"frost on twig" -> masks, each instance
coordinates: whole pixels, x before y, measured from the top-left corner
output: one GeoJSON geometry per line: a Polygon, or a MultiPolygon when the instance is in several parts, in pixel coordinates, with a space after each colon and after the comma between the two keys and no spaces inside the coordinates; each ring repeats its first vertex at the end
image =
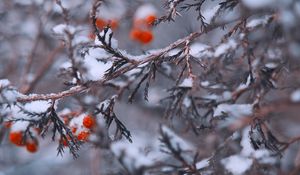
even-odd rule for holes
{"type": "Polygon", "coordinates": [[[17,102],[17,98],[21,96],[22,94],[17,91],[12,85],[11,87],[9,80],[5,79],[1,79],[0,82],[0,107],[5,104],[9,105],[17,102]]]}

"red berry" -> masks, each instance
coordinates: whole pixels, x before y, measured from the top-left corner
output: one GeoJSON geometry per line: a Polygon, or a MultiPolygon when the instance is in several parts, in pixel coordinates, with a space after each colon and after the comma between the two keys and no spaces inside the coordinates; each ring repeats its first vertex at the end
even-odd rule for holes
{"type": "Polygon", "coordinates": [[[16,131],[18,132],[11,132],[9,136],[9,138],[10,142],[11,142],[16,145],[19,146],[24,146],[23,139],[23,133],[20,131],[16,131]]]}
{"type": "Polygon", "coordinates": [[[77,137],[79,141],[87,141],[87,140],[89,137],[90,133],[86,131],[83,131],[79,133],[77,137]]]}
{"type": "Polygon", "coordinates": [[[151,31],[147,30],[145,31],[143,31],[141,36],[140,41],[141,42],[144,44],[146,44],[150,43],[153,39],[153,35],[151,31]]]}
{"type": "Polygon", "coordinates": [[[153,39],[153,35],[151,31],[149,30],[133,29],[130,34],[131,39],[135,40],[143,44],[149,44],[153,39]]]}
{"type": "Polygon", "coordinates": [[[146,17],[148,18],[145,19],[147,25],[150,27],[153,25],[156,19],[156,16],[154,15],[150,15],[146,17]]]}
{"type": "Polygon", "coordinates": [[[75,134],[77,130],[77,128],[76,127],[72,127],[71,130],[73,134],[75,134]]]}
{"type": "Polygon", "coordinates": [[[96,24],[97,28],[99,28],[101,30],[107,25],[106,21],[105,21],[102,19],[101,18],[97,18],[96,20],[96,24]]]}
{"type": "Polygon", "coordinates": [[[85,116],[83,120],[83,124],[85,127],[90,129],[94,127],[95,125],[95,121],[93,117],[89,115],[88,115],[86,116],[85,116]]]}
{"type": "Polygon", "coordinates": [[[38,150],[38,146],[37,142],[31,141],[27,143],[26,142],[26,147],[27,151],[31,152],[29,153],[34,153],[38,150]]]}

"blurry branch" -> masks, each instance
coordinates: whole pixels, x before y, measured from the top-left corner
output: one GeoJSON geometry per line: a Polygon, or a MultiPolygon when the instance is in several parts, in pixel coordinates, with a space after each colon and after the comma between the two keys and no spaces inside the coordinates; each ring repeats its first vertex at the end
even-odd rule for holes
{"type": "Polygon", "coordinates": [[[17,101],[20,102],[27,102],[39,100],[50,100],[50,99],[54,100],[59,99],[81,93],[89,89],[87,86],[78,85],[69,89],[58,93],[44,94],[36,94],[24,95],[18,98],[17,101]]]}
{"type": "Polygon", "coordinates": [[[63,6],[61,0],[55,0],[56,4],[61,8],[63,15],[64,20],[67,25],[68,25],[70,21],[69,17],[69,13],[68,9],[67,9],[64,7],[63,6]]]}
{"type": "MultiPolygon", "coordinates": [[[[24,72],[23,71],[21,78],[22,76],[21,83],[21,89],[25,88],[23,87],[29,86],[31,86],[27,84],[31,83],[29,81],[29,77],[30,72],[34,57],[35,57],[35,53],[38,48],[40,41],[42,38],[44,26],[45,25],[43,19],[46,18],[44,19],[48,18],[52,11],[53,10],[48,10],[40,16],[36,17],[39,18],[38,27],[37,33],[33,42],[33,45],[31,50],[28,56],[27,57],[27,61],[25,65],[24,72]]],[[[20,91],[24,92],[22,90],[20,91]]],[[[24,93],[26,93],[25,91],[24,93]]]]}
{"type": "Polygon", "coordinates": [[[53,94],[55,93],[49,94],[32,94],[28,96],[23,96],[18,98],[17,102],[22,102],[38,100],[43,100],[54,99],[52,100],[59,99],[65,97],[74,95],[80,93],[89,89],[87,85],[98,85],[115,78],[135,68],[139,65],[158,59],[161,56],[165,54],[169,51],[185,43],[186,40],[190,40],[194,39],[199,36],[200,36],[200,33],[196,32],[195,32],[184,38],[178,40],[167,47],[156,53],[146,57],[146,58],[140,61],[139,61],[135,64],[131,64],[122,68],[115,72],[110,76],[103,80],[89,82],[85,85],[78,85],[68,90],[59,93],[53,94]]]}
{"type": "MultiPolygon", "coordinates": [[[[193,163],[189,163],[184,156],[185,153],[184,152],[181,147],[179,143],[177,144],[176,145],[171,135],[164,131],[162,127],[160,127],[160,137],[161,135],[160,141],[166,149],[167,150],[160,150],[163,152],[171,155],[176,159],[182,164],[182,169],[178,171],[183,173],[183,174],[187,173],[188,174],[200,175],[200,174],[197,169],[195,164],[196,162],[197,161],[193,161],[193,163]]],[[[197,153],[195,156],[196,159],[197,155],[197,153]]]]}
{"type": "Polygon", "coordinates": [[[157,25],[162,22],[171,21],[175,21],[175,18],[178,14],[180,17],[180,13],[177,11],[176,7],[181,3],[185,1],[186,0],[168,0],[165,4],[166,9],[167,7],[168,12],[167,14],[161,17],[155,21],[155,25],[157,25]]]}
{"type": "MultiPolygon", "coordinates": [[[[75,78],[76,82],[68,83],[71,84],[75,84],[75,85],[83,83],[81,81],[81,79],[80,74],[78,70],[77,65],[74,54],[75,50],[75,45],[74,47],[73,41],[75,33],[74,31],[74,33],[68,30],[65,30],[66,36],[67,36],[65,40],[66,44],[67,51],[69,60],[70,60],[72,67],[71,66],[72,73],[71,77],[75,78]]],[[[63,15],[64,21],[67,26],[69,26],[70,22],[69,11],[64,7],[63,6],[61,0],[56,0],[57,5],[61,8],[63,15]]]]}
{"type": "Polygon", "coordinates": [[[257,108],[254,110],[252,115],[244,117],[235,123],[232,124],[230,128],[232,129],[230,130],[237,130],[241,128],[243,128],[251,123],[255,118],[263,120],[266,120],[269,116],[270,118],[270,114],[275,113],[286,112],[292,109],[296,109],[300,107],[300,103],[298,102],[294,102],[288,99],[282,99],[275,101],[268,103],[270,104],[263,105],[258,108],[257,108]]]}
{"type": "Polygon", "coordinates": [[[22,93],[26,94],[31,92],[42,78],[44,77],[47,72],[51,67],[57,55],[63,48],[63,46],[61,45],[53,50],[48,56],[45,62],[37,71],[34,78],[30,82],[29,81],[27,85],[22,87],[21,90],[22,93]]]}
{"type": "Polygon", "coordinates": [[[116,96],[113,96],[112,98],[107,101],[106,101],[101,104],[100,103],[100,107],[96,109],[95,115],[102,114],[106,121],[106,126],[108,130],[110,128],[113,121],[115,122],[116,126],[115,139],[118,139],[123,136],[130,142],[132,142],[132,137],[130,132],[123,123],[119,120],[114,111],[115,100],[116,96]],[[109,104],[104,104],[107,103],[109,104]]]}
{"type": "Polygon", "coordinates": [[[260,107],[256,109],[253,113],[253,115],[244,117],[240,120],[236,122],[231,125],[230,129],[234,131],[247,126],[251,124],[250,139],[254,149],[266,148],[272,152],[276,155],[281,155],[289,146],[298,141],[300,141],[300,136],[293,138],[289,139],[289,141],[285,142],[280,141],[273,135],[271,131],[265,123],[265,122],[271,114],[276,113],[286,112],[294,108],[300,108],[300,102],[293,102],[287,99],[281,99],[260,107]]]}
{"type": "Polygon", "coordinates": [[[108,33],[108,27],[110,27],[111,26],[107,26],[103,31],[104,33],[105,34],[101,35],[96,23],[97,18],[96,17],[97,9],[101,6],[102,0],[95,0],[91,11],[91,16],[93,28],[98,40],[103,44],[99,47],[101,47],[106,51],[116,57],[126,61],[127,62],[133,62],[134,64],[134,60],[126,57],[119,51],[118,50],[113,48],[112,45],[111,41],[113,36],[113,33],[108,33]],[[108,37],[108,42],[106,38],[108,37]],[[109,36],[107,36],[108,34],[109,36]]]}
{"type": "Polygon", "coordinates": [[[43,26],[43,24],[40,20],[38,28],[38,33],[37,33],[35,38],[33,42],[33,46],[28,56],[27,57],[27,63],[25,64],[24,73],[23,71],[21,78],[22,76],[22,83],[21,83],[23,86],[27,84],[28,82],[28,78],[32,64],[33,60],[33,58],[35,55],[35,53],[38,47],[40,39],[41,39],[41,34],[43,26]]]}
{"type": "MultiPolygon", "coordinates": [[[[49,131],[49,129],[51,129],[52,135],[51,140],[55,141],[57,135],[59,135],[59,138],[66,141],[71,154],[72,154],[74,158],[78,158],[78,152],[80,144],[79,140],[74,136],[71,130],[66,126],[64,122],[58,115],[54,106],[55,106],[55,102],[53,99],[50,106],[46,111],[37,113],[37,112],[28,111],[20,105],[17,106],[20,108],[20,112],[21,112],[29,117],[27,118],[13,118],[9,121],[11,122],[24,121],[30,122],[29,123],[24,132],[23,137],[24,144],[26,140],[30,138],[31,139],[36,140],[35,135],[34,137],[30,129],[36,129],[39,131],[39,135],[40,135],[44,138],[49,131]],[[51,124],[54,127],[50,127],[51,124]]],[[[60,142],[57,149],[59,154],[63,155],[62,154],[64,151],[64,146],[62,142],[60,142]]]]}
{"type": "MultiPolygon", "coordinates": [[[[185,46],[187,41],[191,42],[195,39],[204,34],[210,31],[223,26],[229,23],[236,21],[236,19],[235,19],[231,21],[225,21],[221,23],[215,24],[210,25],[207,27],[205,32],[203,31],[194,32],[183,38],[179,39],[173,43],[172,43],[168,46],[157,51],[142,59],[126,65],[116,71],[112,73],[104,79],[103,80],[93,81],[88,82],[83,85],[79,85],[75,86],[68,90],[57,93],[45,94],[32,94],[28,96],[25,95],[17,99],[18,102],[22,102],[38,100],[46,100],[53,99],[53,100],[62,98],[74,95],[80,93],[87,90],[92,86],[102,85],[104,83],[108,81],[118,77],[142,64],[157,60],[166,54],[170,51],[176,48],[185,46]]],[[[95,9],[92,10],[92,18],[95,18],[94,14],[95,15],[95,9]]],[[[127,58],[130,60],[136,60],[133,58],[127,58]]],[[[101,39],[101,36],[97,36],[100,37],[101,39]]],[[[98,3],[95,4],[98,5],[98,3]]]]}

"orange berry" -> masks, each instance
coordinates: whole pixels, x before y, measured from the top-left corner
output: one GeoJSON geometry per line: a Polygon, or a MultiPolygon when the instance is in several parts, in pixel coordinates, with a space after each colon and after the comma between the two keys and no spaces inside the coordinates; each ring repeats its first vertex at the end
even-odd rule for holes
{"type": "Polygon", "coordinates": [[[83,131],[79,133],[77,137],[79,141],[86,141],[88,138],[90,134],[90,133],[86,131],[83,131]]]}
{"type": "Polygon", "coordinates": [[[148,31],[143,31],[141,37],[140,38],[140,42],[144,44],[148,44],[149,43],[153,40],[153,36],[152,32],[147,30],[148,31]]]}
{"type": "Polygon", "coordinates": [[[156,19],[156,16],[154,15],[150,15],[148,16],[147,16],[145,20],[147,25],[150,27],[153,25],[156,19]]]}
{"type": "Polygon", "coordinates": [[[151,31],[149,30],[133,29],[130,34],[130,36],[132,39],[137,41],[143,44],[149,44],[153,39],[153,35],[151,31]]]}
{"type": "Polygon", "coordinates": [[[130,38],[134,40],[138,40],[138,37],[139,39],[142,34],[142,31],[139,29],[132,29],[130,33],[130,38]]]}
{"type": "Polygon", "coordinates": [[[71,130],[73,134],[76,133],[77,129],[76,127],[72,127],[71,130]]]}
{"type": "Polygon", "coordinates": [[[95,121],[93,117],[89,115],[88,115],[86,116],[85,116],[83,120],[83,124],[85,127],[90,129],[94,127],[95,125],[95,121]]]}
{"type": "Polygon", "coordinates": [[[24,146],[23,139],[23,133],[20,131],[16,132],[11,132],[9,136],[9,138],[10,142],[18,146],[24,146]]]}
{"type": "Polygon", "coordinates": [[[107,25],[106,21],[102,20],[104,19],[98,18],[96,20],[96,26],[101,30],[107,25]]]}
{"type": "Polygon", "coordinates": [[[27,151],[31,152],[29,153],[34,153],[38,150],[38,146],[37,142],[31,141],[27,143],[26,142],[26,147],[27,151]]]}

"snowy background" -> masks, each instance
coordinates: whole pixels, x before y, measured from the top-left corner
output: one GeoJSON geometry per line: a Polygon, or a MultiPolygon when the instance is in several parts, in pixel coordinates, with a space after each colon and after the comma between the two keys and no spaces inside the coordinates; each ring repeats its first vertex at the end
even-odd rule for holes
{"type": "Polygon", "coordinates": [[[195,4],[201,1],[188,0],[184,1],[176,0],[163,1],[147,0],[111,0],[103,2],[97,11],[96,15],[112,27],[106,31],[99,28],[99,35],[104,38],[104,42],[94,37],[92,21],[90,17],[93,1],[87,0],[62,0],[60,6],[53,0],[1,0],[0,6],[0,175],[46,174],[90,174],[94,175],[111,174],[197,174],[279,174],[298,174],[300,170],[299,134],[300,78],[299,74],[300,56],[300,2],[291,0],[204,0],[200,10],[202,19],[195,7],[185,8],[189,4],[195,4]],[[20,131],[25,132],[31,122],[37,121],[52,108],[61,119],[73,112],[74,116],[66,124],[70,129],[76,128],[75,134],[82,132],[90,132],[89,138],[81,145],[76,160],[66,147],[62,155],[58,155],[59,136],[52,141],[51,127],[45,137],[41,137],[39,131],[31,127],[33,138],[38,138],[38,151],[32,154],[22,147],[15,146],[9,141],[10,133],[20,131]],[[105,114],[97,113],[96,117],[97,129],[89,129],[82,126],[84,117],[102,107],[108,110],[110,102],[115,100],[114,113],[130,132],[132,143],[123,133],[122,138],[116,132],[117,122],[107,129],[104,119],[105,114]],[[161,61],[153,60],[158,68],[155,79],[146,78],[145,82],[150,81],[145,101],[145,83],[134,93],[135,89],[147,71],[152,72],[152,66],[145,60],[160,53],[172,43],[191,34],[202,30],[205,24],[208,30],[195,39],[167,51],[160,57],[161,61]],[[115,65],[116,54],[107,52],[105,43],[110,43],[111,49],[116,50],[133,63],[142,63],[121,75],[106,81],[107,70],[115,65]],[[100,82],[77,94],[57,100],[52,107],[52,100],[19,101],[38,94],[51,94],[74,88],[90,82],[100,82]],[[174,17],[175,21],[163,21],[155,26],[140,22],[152,15],[157,19],[171,13],[173,7],[179,11],[174,17]],[[150,42],[133,38],[133,30],[147,30],[153,37],[150,42]],[[184,63],[189,57],[193,72],[189,72],[189,60],[185,69],[184,63]],[[9,128],[3,125],[10,120],[15,121],[9,128]],[[67,17],[61,7],[68,10],[67,17]]]}

